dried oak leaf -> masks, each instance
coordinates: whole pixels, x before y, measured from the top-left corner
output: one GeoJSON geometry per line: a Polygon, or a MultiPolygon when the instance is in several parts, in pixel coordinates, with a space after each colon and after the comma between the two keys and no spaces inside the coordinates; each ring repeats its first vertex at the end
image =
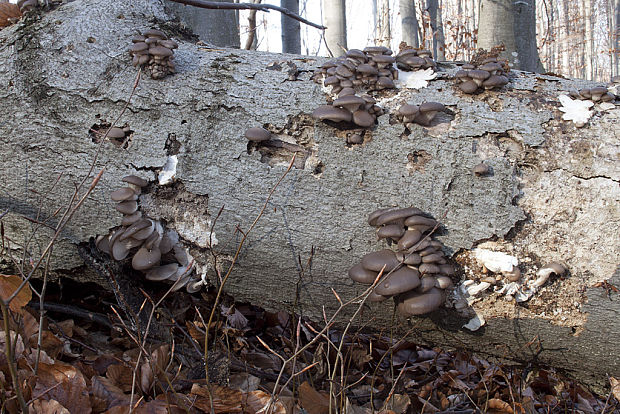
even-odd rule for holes
{"type": "Polygon", "coordinates": [[[16,22],[22,15],[19,7],[15,4],[10,3],[6,2],[7,3],[0,3],[0,28],[6,27],[16,22]]]}
{"type": "Polygon", "coordinates": [[[620,402],[620,380],[617,379],[613,377],[610,377],[609,382],[610,380],[611,390],[612,394],[613,394],[616,399],[616,400],[620,402]]]}
{"type": "MultiPolygon", "coordinates": [[[[21,277],[14,275],[6,275],[0,274],[0,297],[2,300],[6,300],[13,295],[13,294],[19,287],[23,281],[21,277]]],[[[32,293],[29,284],[26,283],[15,297],[10,301],[9,307],[12,311],[17,313],[22,308],[29,303],[32,297],[32,293]]],[[[0,3],[0,4],[7,4],[5,3],[0,3]]]]}
{"type": "Polygon", "coordinates": [[[40,399],[34,401],[29,407],[29,412],[33,414],[72,414],[69,410],[61,405],[58,401],[54,400],[38,400],[40,399]]]}
{"type": "Polygon", "coordinates": [[[510,404],[499,399],[495,398],[488,400],[488,407],[489,411],[498,414],[513,414],[514,412],[510,404]]]}
{"type": "Polygon", "coordinates": [[[329,414],[329,398],[325,395],[317,391],[306,381],[299,387],[299,395],[300,405],[310,414],[329,414]]]}
{"type": "Polygon", "coordinates": [[[120,388],[123,392],[127,392],[131,391],[132,387],[133,377],[133,370],[129,367],[125,365],[121,364],[113,364],[108,367],[106,373],[106,377],[115,385],[120,388]]]}
{"type": "Polygon", "coordinates": [[[86,387],[86,382],[82,374],[73,366],[57,361],[53,364],[40,363],[37,377],[33,392],[33,395],[40,395],[42,399],[56,400],[71,413],[90,414],[92,410],[91,409],[88,389],[86,387]]]}
{"type": "Polygon", "coordinates": [[[130,396],[123,393],[121,389],[113,384],[108,378],[98,376],[94,376],[91,380],[92,385],[91,387],[92,395],[106,401],[108,409],[115,406],[125,406],[129,404],[130,396]]]}

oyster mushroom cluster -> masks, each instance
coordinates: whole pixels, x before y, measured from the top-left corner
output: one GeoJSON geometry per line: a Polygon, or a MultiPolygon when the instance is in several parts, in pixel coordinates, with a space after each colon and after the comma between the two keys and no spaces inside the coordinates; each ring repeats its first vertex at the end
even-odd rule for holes
{"type": "Polygon", "coordinates": [[[395,88],[394,80],[398,78],[398,70],[392,65],[397,61],[392,55],[392,51],[386,47],[380,46],[370,46],[363,50],[355,49],[350,49],[341,57],[325,62],[313,76],[313,80],[318,83],[322,82],[325,87],[331,86],[333,94],[338,94],[343,88],[363,89],[369,91],[395,88]]]}
{"type": "Polygon", "coordinates": [[[171,73],[175,73],[175,65],[173,61],[173,50],[177,48],[178,44],[174,41],[168,38],[162,31],[154,29],[149,29],[139,36],[133,37],[129,52],[132,57],[132,62],[133,66],[142,66],[148,69],[153,79],[161,79],[171,73]]]}
{"type": "Polygon", "coordinates": [[[419,106],[411,104],[404,104],[400,106],[396,113],[396,117],[398,120],[406,125],[412,123],[416,123],[427,127],[435,117],[438,112],[442,111],[446,108],[443,104],[435,102],[425,102],[419,106]]]}
{"type": "Polygon", "coordinates": [[[337,99],[335,99],[331,105],[323,105],[314,110],[312,114],[313,118],[324,121],[327,120],[334,122],[351,122],[360,127],[364,128],[368,128],[374,125],[377,117],[383,114],[383,110],[376,104],[376,100],[368,94],[357,96],[352,88],[345,88],[340,91],[337,99]]]}
{"type": "Polygon", "coordinates": [[[116,261],[124,260],[131,256],[131,264],[132,268],[144,273],[147,280],[176,282],[174,291],[184,287],[191,293],[198,291],[203,283],[193,273],[194,262],[193,258],[180,243],[178,233],[171,229],[165,229],[161,222],[144,217],[138,208],[138,199],[143,187],[148,184],[146,180],[130,174],[122,179],[126,186],[110,193],[110,197],[116,204],[116,209],[124,215],[120,226],[107,235],[96,238],[96,245],[99,250],[109,255],[116,261]]]}
{"type": "Polygon", "coordinates": [[[455,77],[459,83],[459,89],[466,94],[473,94],[482,89],[488,90],[502,87],[508,83],[507,73],[504,69],[504,65],[497,61],[496,57],[488,56],[478,65],[469,64],[463,65],[462,69],[456,72],[455,77]]]}
{"type": "Polygon", "coordinates": [[[404,71],[414,71],[427,69],[431,68],[436,69],[436,63],[432,58],[432,53],[428,50],[421,50],[410,48],[403,48],[398,54],[395,59],[398,68],[404,71]]]}
{"type": "Polygon", "coordinates": [[[595,103],[600,102],[611,102],[616,99],[616,95],[608,91],[607,87],[595,87],[593,88],[585,88],[578,91],[571,91],[570,93],[571,97],[581,100],[590,100],[595,103]]]}
{"type": "Polygon", "coordinates": [[[434,311],[444,303],[446,289],[453,285],[450,276],[454,275],[454,267],[449,264],[442,250],[443,246],[441,242],[432,239],[432,232],[438,225],[437,221],[431,218],[417,207],[380,209],[370,214],[368,220],[369,225],[377,228],[377,238],[387,239],[388,243],[396,246],[396,249],[385,249],[365,255],[360,262],[349,270],[349,277],[356,282],[369,285],[374,282],[383,268],[383,274],[367,300],[378,302],[393,296],[399,313],[405,316],[420,315],[434,311]]]}

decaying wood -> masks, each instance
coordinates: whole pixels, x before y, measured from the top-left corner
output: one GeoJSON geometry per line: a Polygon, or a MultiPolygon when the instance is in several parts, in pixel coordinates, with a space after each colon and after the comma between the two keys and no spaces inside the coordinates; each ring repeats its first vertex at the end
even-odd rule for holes
{"type": "MultiPolygon", "coordinates": [[[[181,45],[174,55],[178,73],[157,82],[144,76],[123,120],[132,130],[128,149],[105,143],[95,170],[107,167],[95,194],[85,204],[54,249],[54,274],[107,283],[86,269],[75,247],[117,226],[121,219],[108,195],[131,172],[153,181],[140,198],[143,212],[177,230],[210,281],[216,284],[209,245],[211,241],[222,266],[234,251],[242,230],[249,228],[273,185],[282,176],[292,154],[282,147],[262,152],[249,145],[242,133],[253,125],[267,127],[277,138],[305,148],[309,156],[284,179],[246,243],[226,290],[236,298],[271,308],[292,310],[319,321],[339,306],[330,289],[349,299],[361,290],[345,274],[363,255],[382,246],[365,220],[368,213],[381,206],[416,206],[444,220],[439,237],[462,268],[460,280],[480,278],[482,269],[471,260],[470,248],[479,246],[502,251],[519,258],[524,279],[534,278],[536,270],[550,261],[563,261],[570,271],[566,277],[550,279],[529,301],[516,304],[489,290],[463,314],[449,307],[422,318],[392,322],[392,302],[369,305],[361,321],[378,330],[394,324],[400,333],[412,329],[413,338],[444,347],[460,347],[517,362],[551,364],[592,385],[605,386],[607,375],[620,375],[617,339],[620,335],[618,294],[608,294],[598,282],[620,285],[620,220],[619,109],[597,114],[582,130],[561,119],[556,95],[582,85],[577,81],[516,72],[508,89],[469,97],[456,93],[450,75],[457,67],[443,64],[441,76],[423,89],[381,93],[380,105],[392,111],[403,102],[441,101],[450,110],[431,126],[408,129],[383,115],[375,128],[366,132],[363,145],[348,147],[344,142],[347,131],[313,121],[308,114],[326,99],[322,89],[308,79],[320,58],[205,48],[187,41],[159,2],[75,0],[43,15],[32,14],[0,33],[0,77],[3,88],[0,124],[0,211],[11,210],[2,220],[17,254],[20,244],[33,230],[33,223],[23,218],[37,215],[39,198],[61,172],[63,178],[42,204],[41,218],[54,222],[53,212],[73,193],[73,186],[89,168],[97,147],[89,130],[104,118],[112,121],[125,105],[136,75],[126,51],[132,37],[150,27],[162,28],[181,45]],[[170,156],[178,157],[175,182],[158,186],[156,177],[170,156]],[[473,333],[462,327],[476,313],[486,318],[486,325],[473,333]],[[491,177],[477,177],[470,170],[483,159],[492,169],[491,177]]],[[[47,235],[41,230],[27,247],[34,255],[47,235]]]]}

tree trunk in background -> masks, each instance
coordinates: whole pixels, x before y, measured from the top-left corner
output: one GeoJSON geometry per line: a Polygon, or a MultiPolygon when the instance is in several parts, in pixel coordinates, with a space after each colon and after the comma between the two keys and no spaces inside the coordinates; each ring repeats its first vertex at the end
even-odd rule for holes
{"type": "MultiPolygon", "coordinates": [[[[166,5],[178,15],[181,21],[190,28],[203,41],[208,44],[224,47],[240,48],[239,22],[238,13],[236,10],[210,10],[187,6],[178,3],[166,2],[166,5]]],[[[214,0],[217,1],[227,1],[225,0],[214,0]]]]}
{"type": "Polygon", "coordinates": [[[569,44],[570,34],[572,30],[568,2],[563,2],[563,8],[564,34],[563,38],[557,37],[555,42],[558,46],[557,55],[562,57],[561,61],[561,65],[558,66],[561,73],[566,73],[569,77],[572,73],[574,77],[574,68],[573,64],[576,58],[575,57],[576,53],[569,53],[569,44]]]}
{"type": "MultiPolygon", "coordinates": [[[[281,13],[282,47],[282,52],[284,53],[301,54],[300,28],[300,22],[281,13]]],[[[299,14],[299,0],[281,0],[281,6],[296,14],[299,14]]]]}
{"type": "Polygon", "coordinates": [[[343,49],[347,50],[346,13],[346,9],[345,0],[323,0],[323,11],[325,20],[324,24],[327,28],[325,31],[325,40],[329,54],[335,57],[343,54],[343,49]]]}
{"type": "Polygon", "coordinates": [[[613,49],[612,54],[613,68],[612,68],[614,76],[620,76],[620,62],[618,59],[618,55],[620,55],[620,0],[614,0],[613,4],[615,9],[612,12],[614,22],[612,26],[612,45],[613,49]]]}
{"type": "Polygon", "coordinates": [[[415,0],[400,0],[399,7],[401,16],[402,36],[402,40],[412,47],[417,48],[419,47],[419,38],[418,34],[419,28],[415,7],[415,0]]]}
{"type": "Polygon", "coordinates": [[[515,18],[514,22],[515,34],[516,50],[518,54],[519,64],[518,69],[533,72],[543,72],[544,68],[540,60],[537,48],[536,25],[536,0],[521,0],[514,3],[514,14],[515,18]]]}
{"type": "Polygon", "coordinates": [[[426,4],[426,8],[429,14],[430,24],[430,28],[432,32],[432,49],[433,55],[436,60],[445,61],[445,39],[443,30],[443,26],[441,18],[441,11],[439,7],[439,0],[427,0],[426,4]]]}
{"type": "Polygon", "coordinates": [[[390,13],[389,0],[377,0],[377,17],[375,21],[375,24],[377,32],[375,40],[376,45],[387,46],[389,49],[391,42],[390,13]]]}
{"type": "Polygon", "coordinates": [[[591,80],[594,78],[594,64],[593,43],[592,11],[592,7],[591,0],[582,0],[584,11],[583,17],[584,33],[584,42],[583,42],[585,66],[585,74],[584,78],[591,80]]]}
{"type": "MultiPolygon", "coordinates": [[[[256,50],[258,45],[258,37],[256,21],[257,10],[250,10],[248,16],[248,36],[245,44],[244,49],[249,50],[256,50]]],[[[261,3],[262,0],[252,0],[252,3],[261,3]]]]}
{"type": "Polygon", "coordinates": [[[502,44],[506,47],[501,56],[518,67],[518,61],[513,54],[516,50],[516,44],[514,22],[513,0],[481,0],[480,5],[480,11],[478,27],[478,38],[477,47],[489,50],[493,47],[502,44]]]}

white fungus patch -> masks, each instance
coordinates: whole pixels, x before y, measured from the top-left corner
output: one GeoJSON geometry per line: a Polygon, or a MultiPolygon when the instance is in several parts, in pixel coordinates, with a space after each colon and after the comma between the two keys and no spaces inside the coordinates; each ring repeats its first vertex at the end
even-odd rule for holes
{"type": "Polygon", "coordinates": [[[589,100],[572,100],[569,96],[563,94],[558,97],[560,102],[562,105],[559,109],[564,113],[562,117],[565,120],[573,121],[577,127],[584,127],[594,112],[589,109],[595,104],[589,100]]]}
{"type": "Polygon", "coordinates": [[[476,313],[476,316],[469,320],[467,324],[463,325],[463,328],[465,328],[471,331],[475,331],[486,324],[486,320],[484,318],[481,314],[476,313]]]}
{"type": "Polygon", "coordinates": [[[490,271],[496,273],[508,273],[513,271],[513,267],[518,266],[518,259],[502,252],[498,252],[480,248],[473,249],[474,256],[478,262],[490,271]]]}
{"type": "Polygon", "coordinates": [[[437,73],[431,68],[423,70],[411,71],[398,71],[398,79],[394,82],[398,87],[402,87],[412,89],[419,89],[427,87],[429,81],[434,79],[437,77],[437,73]]]}
{"type": "Polygon", "coordinates": [[[159,174],[158,179],[159,185],[164,185],[168,184],[172,181],[176,174],[176,170],[178,162],[177,155],[169,156],[162,170],[159,174]]]}

